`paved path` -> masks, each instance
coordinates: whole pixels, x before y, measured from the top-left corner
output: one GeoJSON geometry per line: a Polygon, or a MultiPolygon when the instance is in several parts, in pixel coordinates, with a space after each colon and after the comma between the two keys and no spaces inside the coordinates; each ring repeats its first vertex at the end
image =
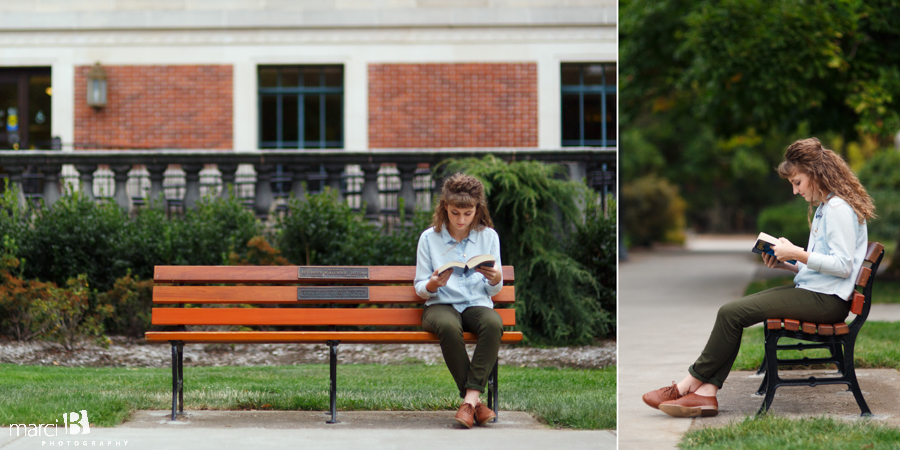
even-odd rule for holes
{"type": "MultiPolygon", "coordinates": [[[[675,449],[683,434],[692,426],[692,420],[675,420],[644,405],[640,398],[643,393],[682,379],[687,373],[687,368],[698,356],[706,343],[718,309],[722,304],[741,296],[747,283],[756,276],[767,276],[765,267],[758,264],[758,256],[743,250],[751,248],[754,238],[748,237],[690,240],[685,249],[650,252],[631,252],[629,261],[619,264],[618,335],[618,413],[619,449],[675,449]]],[[[735,372],[719,395],[721,412],[715,423],[720,424],[755,412],[762,400],[752,395],[760,381],[749,373],[735,372]]],[[[876,407],[872,402],[881,400],[877,394],[900,390],[897,370],[866,371],[865,377],[879,382],[863,386],[864,391],[871,390],[869,405],[883,419],[895,422],[900,412],[887,410],[900,402],[896,395],[876,407]]],[[[900,321],[900,305],[874,305],[869,320],[900,321]]],[[[852,397],[835,409],[832,397],[830,410],[839,415],[859,414],[852,397]]],[[[830,387],[819,387],[816,392],[824,395],[830,387]]],[[[694,426],[712,425],[713,421],[708,421],[694,426]]]]}
{"type": "Polygon", "coordinates": [[[63,448],[104,448],[190,450],[211,450],[276,448],[349,450],[426,449],[430,450],[483,449],[517,450],[537,448],[564,448],[568,450],[615,450],[616,434],[610,431],[549,430],[524,412],[501,412],[501,421],[496,424],[466,430],[453,427],[453,412],[339,412],[338,417],[341,423],[328,425],[322,412],[274,411],[188,411],[188,419],[173,423],[167,421],[167,411],[139,411],[132,420],[117,428],[91,428],[89,434],[77,436],[45,437],[25,436],[9,437],[5,429],[0,432],[0,450],[63,448]]]}
{"type": "Polygon", "coordinates": [[[619,449],[674,449],[683,433],[691,426],[691,420],[675,420],[644,405],[640,398],[643,393],[681,379],[686,375],[688,366],[697,358],[706,342],[718,309],[724,303],[739,296],[757,268],[753,254],[725,254],[677,252],[645,253],[632,252],[629,261],[619,265],[618,338],[618,415],[619,449]]]}

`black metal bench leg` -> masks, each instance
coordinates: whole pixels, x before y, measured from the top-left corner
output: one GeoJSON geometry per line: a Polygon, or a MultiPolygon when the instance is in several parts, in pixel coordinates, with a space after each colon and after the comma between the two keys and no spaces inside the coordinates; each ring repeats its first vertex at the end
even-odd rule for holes
{"type": "Polygon", "coordinates": [[[496,423],[499,416],[498,409],[499,398],[498,395],[499,391],[498,386],[498,372],[499,360],[493,368],[488,379],[488,407],[492,409],[496,416],[491,422],[496,423]]]}
{"type": "Polygon", "coordinates": [[[172,361],[172,403],[171,420],[175,422],[176,418],[178,396],[178,343],[175,341],[171,341],[172,361]]]}
{"type": "Polygon", "coordinates": [[[339,423],[336,418],[336,378],[337,356],[337,346],[340,341],[326,341],[329,347],[330,359],[330,411],[331,419],[325,422],[330,424],[339,423]]]}
{"type": "Polygon", "coordinates": [[[855,368],[853,364],[853,351],[855,342],[852,341],[848,343],[846,351],[844,354],[844,361],[845,373],[843,377],[847,379],[849,386],[849,390],[851,390],[861,410],[861,416],[868,416],[872,414],[864,398],[858,383],[858,380],[855,373],[855,368]]]}
{"type": "Polygon", "coordinates": [[[183,394],[184,390],[183,375],[183,351],[184,343],[179,341],[178,346],[178,390],[178,413],[183,415],[183,407],[184,403],[183,394]]]}
{"type": "Polygon", "coordinates": [[[765,398],[757,414],[758,415],[765,414],[769,409],[773,401],[779,378],[778,375],[777,344],[778,336],[767,336],[765,344],[765,361],[767,368],[763,383],[760,388],[761,392],[764,388],[765,398]]]}

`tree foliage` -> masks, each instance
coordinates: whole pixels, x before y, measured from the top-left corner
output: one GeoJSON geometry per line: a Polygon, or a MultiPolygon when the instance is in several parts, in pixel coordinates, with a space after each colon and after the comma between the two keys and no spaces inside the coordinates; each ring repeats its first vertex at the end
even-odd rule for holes
{"type": "MultiPolygon", "coordinates": [[[[785,147],[794,140],[815,135],[827,146],[843,154],[857,168],[888,144],[900,127],[900,52],[900,3],[889,1],[832,0],[802,3],[791,0],[677,0],[662,2],[647,0],[622,0],[620,4],[620,120],[623,127],[621,160],[622,178],[628,184],[648,174],[672,181],[687,202],[687,220],[698,231],[747,232],[755,229],[757,216],[763,208],[787,202],[791,192],[774,172],[785,147]]],[[[623,204],[625,214],[631,205],[623,204]]]]}
{"type": "Polygon", "coordinates": [[[895,51],[900,41],[900,4],[889,0],[870,1],[838,0],[815,2],[798,2],[791,0],[767,0],[683,1],[622,0],[620,11],[620,43],[623,117],[626,121],[643,112],[673,108],[689,111],[692,116],[713,125],[717,135],[742,134],[746,129],[792,131],[801,123],[808,122],[812,133],[831,131],[852,137],[857,132],[888,137],[900,129],[900,55],[895,51]]]}

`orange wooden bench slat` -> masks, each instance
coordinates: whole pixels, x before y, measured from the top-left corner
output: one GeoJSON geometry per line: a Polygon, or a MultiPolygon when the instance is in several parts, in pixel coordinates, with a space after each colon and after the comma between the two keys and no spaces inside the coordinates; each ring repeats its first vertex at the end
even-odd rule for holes
{"type": "MultiPolygon", "coordinates": [[[[415,266],[248,266],[154,266],[154,283],[184,283],[195,284],[218,283],[286,283],[303,284],[326,283],[358,284],[389,283],[411,284],[415,276],[415,266]],[[368,269],[369,279],[358,280],[339,278],[298,278],[299,267],[320,269],[328,271],[340,268],[368,269]]],[[[514,268],[510,266],[503,266],[503,280],[511,285],[515,279],[514,268]]]]}
{"type": "MultiPolygon", "coordinates": [[[[184,303],[207,304],[298,304],[298,286],[153,286],[153,303],[160,304],[179,304],[184,303]]],[[[369,300],[323,300],[322,303],[413,303],[420,304],[426,302],[415,293],[414,286],[369,286],[369,300]]],[[[499,294],[493,298],[494,303],[501,304],[515,303],[515,288],[511,286],[504,286],[499,294]]],[[[305,301],[305,303],[315,303],[315,301],[305,301]]]]}
{"type": "Polygon", "coordinates": [[[767,329],[771,329],[773,330],[777,329],[781,329],[782,325],[782,323],[780,319],[767,319],[766,324],[767,329]]]}
{"type": "MultiPolygon", "coordinates": [[[[337,332],[321,331],[264,331],[242,332],[194,332],[146,332],[146,339],[151,342],[181,341],[185,343],[324,343],[330,340],[335,340],[345,343],[409,343],[413,342],[440,343],[435,334],[422,331],[412,332],[346,331],[337,332]]],[[[517,343],[523,339],[522,333],[514,331],[505,331],[500,339],[502,343],[517,343]]],[[[477,339],[477,335],[466,332],[462,335],[466,342],[474,343],[477,339]]]]}
{"type": "Polygon", "coordinates": [[[856,315],[862,314],[862,312],[865,300],[865,296],[861,293],[857,291],[854,291],[853,296],[851,302],[850,312],[856,315]]]}
{"type": "MultiPolygon", "coordinates": [[[[152,324],[157,325],[214,325],[273,326],[420,326],[423,309],[352,308],[152,308],[152,324]]],[[[505,326],[515,325],[515,309],[497,309],[505,326]]]]}
{"type": "Polygon", "coordinates": [[[861,267],[860,271],[857,276],[856,285],[863,287],[868,283],[869,278],[871,274],[871,269],[867,267],[861,267]]]}
{"type": "Polygon", "coordinates": [[[833,325],[829,324],[819,324],[818,327],[818,334],[823,335],[834,335],[834,329],[833,325]]]}
{"type": "Polygon", "coordinates": [[[836,335],[841,335],[850,333],[849,332],[849,327],[845,322],[842,322],[834,324],[834,331],[836,335]]]}
{"type": "Polygon", "coordinates": [[[816,324],[807,322],[803,322],[802,325],[802,331],[806,333],[815,334],[817,330],[817,328],[816,324]]]}
{"type": "Polygon", "coordinates": [[[800,328],[800,322],[796,320],[790,319],[784,319],[784,325],[785,329],[793,331],[798,331],[800,328]]]}
{"type": "Polygon", "coordinates": [[[865,260],[871,263],[874,263],[883,250],[883,244],[876,242],[869,242],[866,255],[865,260]]]}

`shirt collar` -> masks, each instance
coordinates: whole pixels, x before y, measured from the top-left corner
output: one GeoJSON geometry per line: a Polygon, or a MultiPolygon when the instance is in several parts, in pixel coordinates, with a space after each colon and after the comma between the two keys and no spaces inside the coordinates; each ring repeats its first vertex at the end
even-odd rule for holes
{"type": "MultiPolygon", "coordinates": [[[[450,243],[457,242],[450,234],[447,226],[443,226],[441,230],[441,235],[443,242],[450,243]]],[[[473,228],[469,233],[467,237],[462,240],[467,240],[474,244],[476,243],[477,233],[473,228]]]]}

